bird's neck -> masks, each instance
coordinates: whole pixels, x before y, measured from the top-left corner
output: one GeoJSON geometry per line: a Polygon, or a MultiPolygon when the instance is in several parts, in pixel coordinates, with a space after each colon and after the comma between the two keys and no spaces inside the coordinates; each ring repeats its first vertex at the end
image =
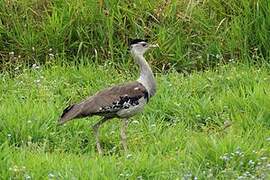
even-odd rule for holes
{"type": "Polygon", "coordinates": [[[140,76],[138,80],[147,90],[151,98],[156,92],[156,82],[152,71],[149,65],[143,56],[144,55],[137,55],[135,54],[133,55],[135,60],[139,66],[140,68],[140,76]]]}

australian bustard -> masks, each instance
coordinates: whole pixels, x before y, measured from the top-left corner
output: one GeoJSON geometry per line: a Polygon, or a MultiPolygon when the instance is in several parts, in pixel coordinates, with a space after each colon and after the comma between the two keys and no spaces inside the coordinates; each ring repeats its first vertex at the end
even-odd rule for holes
{"type": "Polygon", "coordinates": [[[121,139],[124,150],[127,151],[126,136],[126,130],[128,123],[128,118],[134,115],[143,110],[143,107],[156,92],[156,82],[153,74],[151,69],[149,65],[143,56],[146,51],[150,48],[154,47],[158,47],[158,45],[150,45],[144,40],[139,39],[135,39],[130,42],[130,50],[135,62],[139,65],[140,69],[140,75],[138,80],[128,83],[116,86],[106,89],[100,91],[96,94],[87,98],[79,103],[71,105],[64,110],[62,115],[58,122],[59,124],[63,124],[72,119],[85,117],[97,115],[103,117],[102,119],[93,126],[93,130],[96,140],[96,144],[98,152],[102,155],[102,150],[99,139],[99,128],[103,123],[112,118],[117,117],[122,120],[121,135],[121,139]]]}

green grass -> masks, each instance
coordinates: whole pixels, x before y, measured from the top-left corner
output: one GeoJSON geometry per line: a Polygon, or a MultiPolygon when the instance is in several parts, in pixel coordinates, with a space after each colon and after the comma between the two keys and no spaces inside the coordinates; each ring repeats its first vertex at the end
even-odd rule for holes
{"type": "Polygon", "coordinates": [[[189,179],[269,179],[270,165],[270,88],[269,53],[270,1],[266,0],[241,1],[237,0],[213,0],[195,1],[187,0],[155,1],[141,0],[135,1],[101,0],[97,1],[89,0],[0,0],[0,171],[0,179],[189,179]],[[152,52],[147,58],[157,74],[158,84],[158,93],[149,103],[143,114],[134,117],[128,128],[128,139],[129,151],[126,155],[122,149],[119,136],[119,121],[113,120],[102,127],[101,137],[106,156],[98,156],[90,126],[99,121],[97,117],[71,122],[61,127],[55,125],[65,106],[82,99],[105,87],[136,78],[133,63],[127,50],[128,38],[149,38],[150,42],[159,43],[160,49],[152,52]]]}
{"type": "Polygon", "coordinates": [[[72,102],[76,102],[102,88],[136,78],[135,73],[115,68],[107,62],[104,66],[93,65],[63,66],[56,65],[30,69],[21,67],[13,73],[1,73],[0,90],[1,94],[0,99],[0,178],[5,179],[47,179],[154,179],[220,179],[255,178],[268,179],[270,170],[270,81],[269,70],[266,66],[259,67],[231,64],[203,72],[196,72],[186,75],[180,74],[173,70],[165,74],[157,74],[158,84],[158,93],[150,102],[143,113],[132,118],[128,130],[128,140],[129,152],[125,155],[120,143],[119,130],[120,122],[116,119],[105,124],[101,131],[101,139],[106,155],[98,156],[90,126],[96,122],[99,118],[93,118],[73,121],[61,127],[56,126],[56,122],[63,108],[72,102]]]}
{"type": "Polygon", "coordinates": [[[128,56],[127,48],[128,38],[140,38],[149,37],[150,41],[160,43],[161,50],[154,53],[155,58],[152,63],[159,67],[165,66],[167,68],[173,66],[179,71],[208,68],[216,65],[221,62],[236,61],[243,60],[252,64],[264,61],[269,61],[270,37],[269,28],[270,24],[270,1],[264,0],[241,1],[237,0],[212,0],[196,1],[184,0],[180,1],[172,0],[165,1],[161,0],[150,1],[146,0],[140,0],[132,2],[126,0],[122,1],[116,0],[104,1],[103,5],[94,0],[85,1],[81,0],[19,0],[0,0],[0,57],[1,69],[5,69],[16,64],[50,63],[57,60],[51,56],[57,56],[69,61],[74,61],[74,57],[87,57],[93,61],[102,61],[107,60],[119,63],[128,56]]]}

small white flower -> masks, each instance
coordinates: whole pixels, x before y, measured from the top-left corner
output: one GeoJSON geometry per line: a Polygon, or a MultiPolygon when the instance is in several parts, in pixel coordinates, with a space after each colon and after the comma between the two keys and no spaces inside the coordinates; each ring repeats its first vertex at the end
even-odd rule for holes
{"type": "Polygon", "coordinates": [[[132,158],[132,154],[127,154],[126,158],[128,159],[132,158]]]}
{"type": "Polygon", "coordinates": [[[132,123],[137,124],[139,124],[139,121],[135,120],[133,121],[132,122],[132,123]]]}
{"type": "Polygon", "coordinates": [[[7,134],[8,138],[9,137],[13,136],[11,134],[7,134]]]}
{"type": "Polygon", "coordinates": [[[201,116],[202,115],[198,114],[197,113],[196,118],[200,118],[201,116]]]}
{"type": "Polygon", "coordinates": [[[113,148],[112,147],[111,152],[115,152],[116,151],[116,147],[114,145],[113,148]]]}
{"type": "Polygon", "coordinates": [[[253,160],[249,160],[248,163],[248,164],[253,166],[255,163],[253,160]]]}
{"type": "Polygon", "coordinates": [[[49,57],[52,58],[54,58],[54,54],[50,53],[49,52],[49,57]]]}
{"type": "Polygon", "coordinates": [[[33,64],[32,67],[34,69],[39,69],[41,67],[39,65],[35,64],[33,64]]]}
{"type": "Polygon", "coordinates": [[[188,173],[184,175],[184,179],[188,179],[192,177],[192,174],[190,173],[188,173]]]}
{"type": "Polygon", "coordinates": [[[27,180],[31,179],[31,176],[26,174],[25,176],[25,180],[27,180]]]}
{"type": "Polygon", "coordinates": [[[230,157],[227,153],[220,157],[220,159],[222,159],[224,161],[229,161],[230,159],[230,157]]]}
{"type": "Polygon", "coordinates": [[[35,83],[40,83],[40,79],[36,79],[38,80],[34,80],[35,83]]]}
{"type": "Polygon", "coordinates": [[[238,180],[243,179],[245,178],[242,176],[240,176],[236,179],[240,179],[238,180]]]}
{"type": "Polygon", "coordinates": [[[239,149],[238,148],[235,152],[236,155],[241,156],[242,154],[241,150],[239,149]]]}
{"type": "Polygon", "coordinates": [[[50,178],[52,178],[56,176],[52,173],[49,173],[48,176],[50,178]]]}
{"type": "Polygon", "coordinates": [[[9,51],[9,55],[13,56],[15,54],[12,50],[10,53],[9,51]]]}

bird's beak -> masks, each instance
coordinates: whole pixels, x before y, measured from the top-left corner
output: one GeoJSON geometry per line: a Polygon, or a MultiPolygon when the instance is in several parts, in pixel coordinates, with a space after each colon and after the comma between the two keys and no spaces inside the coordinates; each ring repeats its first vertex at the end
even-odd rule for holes
{"type": "Polygon", "coordinates": [[[157,44],[150,44],[149,47],[152,48],[156,48],[160,46],[157,44]]]}

